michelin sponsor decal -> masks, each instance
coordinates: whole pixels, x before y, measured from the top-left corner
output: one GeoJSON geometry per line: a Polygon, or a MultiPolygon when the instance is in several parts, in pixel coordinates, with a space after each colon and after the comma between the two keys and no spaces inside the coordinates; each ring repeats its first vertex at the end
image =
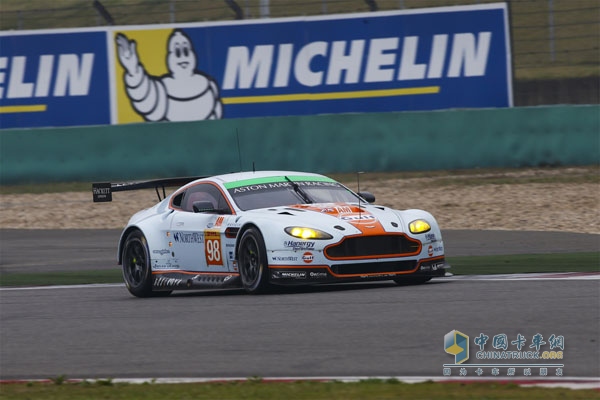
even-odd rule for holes
{"type": "Polygon", "coordinates": [[[316,271],[294,270],[271,270],[271,278],[277,280],[299,280],[320,281],[324,281],[328,280],[329,275],[324,271],[316,271]]]}
{"type": "Polygon", "coordinates": [[[113,124],[150,121],[185,121],[211,119],[337,113],[503,107],[512,106],[510,45],[506,3],[300,18],[272,19],[255,21],[120,27],[0,33],[0,128],[22,127],[113,124]]]}
{"type": "Polygon", "coordinates": [[[273,279],[284,279],[305,280],[307,276],[307,275],[306,271],[272,271],[271,275],[273,279]]]}

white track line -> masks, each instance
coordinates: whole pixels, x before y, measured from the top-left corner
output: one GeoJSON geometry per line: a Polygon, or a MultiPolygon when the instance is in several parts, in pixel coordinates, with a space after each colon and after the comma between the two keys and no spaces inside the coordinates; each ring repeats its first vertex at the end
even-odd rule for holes
{"type": "MultiPolygon", "coordinates": [[[[480,275],[457,275],[445,277],[435,278],[435,281],[537,281],[560,280],[600,280],[600,272],[567,272],[565,273],[538,273],[516,274],[502,274],[480,275]]],[[[125,287],[121,282],[116,284],[88,284],[68,285],[46,286],[1,287],[0,291],[13,291],[36,290],[74,289],[91,288],[102,288],[125,287]]]]}
{"type": "Polygon", "coordinates": [[[552,280],[600,280],[600,272],[567,272],[563,273],[535,273],[513,274],[501,274],[479,275],[456,275],[449,277],[436,278],[436,281],[459,281],[463,280],[470,281],[474,280],[483,281],[529,281],[552,280]]]}
{"type": "MultiPolygon", "coordinates": [[[[113,383],[140,384],[171,384],[194,383],[215,383],[240,382],[260,380],[261,382],[286,383],[302,381],[327,382],[337,381],[347,383],[358,382],[366,380],[396,380],[408,384],[432,381],[438,383],[480,383],[515,384],[525,387],[537,386],[550,388],[591,389],[600,390],[600,378],[590,377],[567,377],[559,379],[555,378],[541,379],[516,378],[508,380],[500,378],[486,377],[467,379],[457,377],[453,378],[434,376],[409,377],[405,376],[346,376],[342,377],[328,376],[324,377],[276,377],[254,378],[130,378],[100,379],[68,379],[64,382],[73,383],[79,383],[85,381],[92,383],[110,380],[113,383]]],[[[0,384],[22,384],[30,382],[53,383],[52,379],[34,380],[19,379],[21,380],[0,380],[0,384]]]]}
{"type": "Polygon", "coordinates": [[[15,291],[38,290],[45,290],[68,289],[96,288],[124,287],[125,287],[124,283],[118,283],[116,284],[83,284],[71,285],[37,286],[33,286],[11,287],[4,287],[0,288],[0,291],[15,291]]]}

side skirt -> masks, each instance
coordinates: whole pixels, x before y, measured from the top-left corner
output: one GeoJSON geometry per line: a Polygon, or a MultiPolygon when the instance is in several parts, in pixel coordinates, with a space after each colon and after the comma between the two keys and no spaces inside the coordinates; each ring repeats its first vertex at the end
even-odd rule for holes
{"type": "Polygon", "coordinates": [[[207,273],[184,271],[153,271],[153,290],[157,291],[172,290],[199,289],[237,288],[242,287],[240,277],[238,273],[207,273]]]}

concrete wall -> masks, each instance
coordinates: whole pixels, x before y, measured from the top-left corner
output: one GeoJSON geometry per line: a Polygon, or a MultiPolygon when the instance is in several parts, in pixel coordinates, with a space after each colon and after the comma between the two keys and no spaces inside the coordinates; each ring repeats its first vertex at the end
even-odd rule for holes
{"type": "Polygon", "coordinates": [[[153,123],[113,126],[24,130],[5,130],[0,133],[0,178],[2,184],[65,181],[110,181],[213,174],[252,169],[253,161],[258,169],[289,169],[329,173],[342,172],[456,169],[482,167],[516,167],[550,165],[587,165],[600,163],[600,105],[588,105],[456,111],[324,115],[320,116],[236,119],[182,123],[153,123]]]}

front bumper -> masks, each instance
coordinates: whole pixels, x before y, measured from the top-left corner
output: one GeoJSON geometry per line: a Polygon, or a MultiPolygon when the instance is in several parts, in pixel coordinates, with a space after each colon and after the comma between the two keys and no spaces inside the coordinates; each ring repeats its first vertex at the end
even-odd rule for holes
{"type": "Polygon", "coordinates": [[[391,280],[401,277],[437,277],[444,276],[446,271],[450,266],[445,260],[444,255],[420,260],[390,261],[375,260],[365,263],[352,263],[325,265],[300,266],[296,265],[269,265],[269,276],[271,284],[284,285],[296,285],[343,282],[391,280]]]}

